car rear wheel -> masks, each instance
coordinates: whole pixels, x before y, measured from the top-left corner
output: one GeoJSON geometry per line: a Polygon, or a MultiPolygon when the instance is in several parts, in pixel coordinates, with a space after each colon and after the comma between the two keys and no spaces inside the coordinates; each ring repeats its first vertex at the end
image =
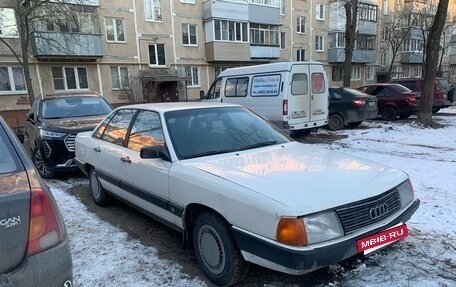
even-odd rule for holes
{"type": "Polygon", "coordinates": [[[394,121],[397,117],[397,112],[395,108],[393,107],[386,107],[381,111],[381,115],[384,120],[389,121],[394,121]]]}
{"type": "Polygon", "coordinates": [[[341,115],[335,114],[333,114],[329,116],[327,127],[328,125],[328,129],[332,131],[339,130],[343,129],[345,125],[344,120],[341,115]]]}
{"type": "Polygon", "coordinates": [[[225,221],[219,216],[213,213],[206,212],[199,215],[195,222],[193,230],[193,243],[195,255],[199,265],[205,275],[213,282],[219,286],[227,286],[235,284],[243,279],[248,274],[249,264],[243,258],[225,221]]]}
{"type": "Polygon", "coordinates": [[[95,168],[91,168],[89,175],[89,180],[91,195],[93,200],[97,205],[102,206],[106,206],[109,202],[109,195],[106,191],[102,186],[98,178],[95,168]]]}
{"type": "Polygon", "coordinates": [[[32,160],[34,164],[42,178],[50,179],[54,177],[55,173],[47,167],[46,163],[44,161],[42,154],[39,149],[36,145],[32,152],[32,160]]]}

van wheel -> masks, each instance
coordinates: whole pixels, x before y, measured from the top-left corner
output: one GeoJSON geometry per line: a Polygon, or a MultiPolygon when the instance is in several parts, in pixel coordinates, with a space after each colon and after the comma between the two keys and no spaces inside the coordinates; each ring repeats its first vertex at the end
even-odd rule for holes
{"type": "Polygon", "coordinates": [[[193,230],[193,240],[194,252],[199,265],[205,275],[218,286],[229,286],[237,283],[243,279],[247,275],[249,268],[249,263],[244,260],[225,221],[219,216],[213,213],[205,212],[198,216],[195,222],[193,230]]]}
{"type": "Polygon", "coordinates": [[[39,173],[41,177],[46,179],[50,179],[54,178],[55,174],[53,171],[48,168],[44,160],[44,158],[37,144],[35,147],[32,152],[32,160],[39,173]]]}
{"type": "Polygon", "coordinates": [[[92,198],[95,203],[100,206],[106,206],[109,202],[110,196],[102,186],[98,178],[95,168],[91,168],[89,174],[89,184],[92,198]]]}
{"type": "Polygon", "coordinates": [[[395,108],[393,107],[387,106],[389,107],[385,107],[381,112],[381,118],[387,121],[394,121],[397,117],[397,113],[395,108]]]}
{"type": "Polygon", "coordinates": [[[345,125],[343,117],[337,114],[333,114],[329,116],[327,126],[329,130],[334,131],[343,129],[345,125]]]}

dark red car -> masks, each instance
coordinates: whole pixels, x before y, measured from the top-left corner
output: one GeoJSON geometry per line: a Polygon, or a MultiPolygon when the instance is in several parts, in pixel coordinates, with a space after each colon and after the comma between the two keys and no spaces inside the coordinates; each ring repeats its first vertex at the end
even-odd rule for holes
{"type": "Polygon", "coordinates": [[[378,103],[377,103],[379,114],[384,120],[392,121],[399,117],[402,119],[408,118],[418,110],[417,102],[417,98],[419,98],[420,94],[412,91],[408,88],[400,84],[392,83],[378,83],[376,84],[372,84],[359,87],[357,89],[366,93],[377,97],[378,103]]]}
{"type": "MultiPolygon", "coordinates": [[[[448,94],[450,87],[446,79],[442,78],[435,78],[434,83],[433,106],[433,110],[432,108],[433,114],[437,112],[441,109],[446,107],[451,106],[451,103],[448,99],[448,94]]],[[[424,84],[424,78],[403,78],[401,79],[392,80],[391,82],[397,83],[402,85],[408,88],[413,91],[422,93],[422,91],[424,84]]]]}

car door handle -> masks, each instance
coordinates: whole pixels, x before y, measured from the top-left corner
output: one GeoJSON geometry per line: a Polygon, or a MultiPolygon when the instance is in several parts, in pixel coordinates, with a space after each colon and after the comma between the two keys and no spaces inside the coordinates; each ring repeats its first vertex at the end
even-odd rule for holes
{"type": "Polygon", "coordinates": [[[123,162],[127,163],[131,163],[131,161],[129,157],[128,156],[126,157],[122,157],[119,159],[123,162]]]}
{"type": "Polygon", "coordinates": [[[96,152],[101,152],[101,149],[99,147],[95,147],[92,149],[96,152]]]}

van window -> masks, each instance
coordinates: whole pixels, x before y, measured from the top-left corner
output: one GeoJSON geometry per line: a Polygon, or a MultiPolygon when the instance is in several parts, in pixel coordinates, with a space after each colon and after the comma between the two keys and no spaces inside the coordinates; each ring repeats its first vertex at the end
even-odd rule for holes
{"type": "Polygon", "coordinates": [[[298,95],[307,94],[308,92],[308,75],[304,73],[296,73],[292,75],[291,91],[292,95],[298,95]]]}
{"type": "Polygon", "coordinates": [[[247,76],[242,78],[236,78],[228,79],[226,80],[225,95],[227,97],[243,97],[247,96],[247,92],[248,84],[249,80],[247,76]]]}
{"type": "Polygon", "coordinates": [[[265,97],[278,96],[280,90],[281,76],[282,75],[278,74],[277,75],[273,75],[257,76],[253,77],[252,82],[251,93],[250,93],[252,97],[265,97]]]}
{"type": "Polygon", "coordinates": [[[311,77],[312,81],[312,93],[324,93],[325,91],[325,82],[323,73],[312,73],[311,77]]]}
{"type": "Polygon", "coordinates": [[[206,99],[212,99],[219,98],[220,96],[220,92],[222,79],[220,78],[215,82],[214,82],[210,88],[206,97],[206,99]]]}

